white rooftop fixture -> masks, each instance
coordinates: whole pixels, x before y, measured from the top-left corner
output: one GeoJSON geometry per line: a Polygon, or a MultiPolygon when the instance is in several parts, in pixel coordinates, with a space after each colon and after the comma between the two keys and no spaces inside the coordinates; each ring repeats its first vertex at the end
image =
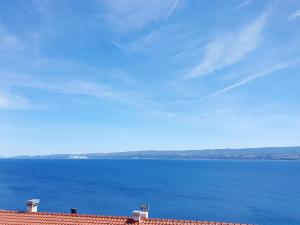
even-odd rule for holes
{"type": "Polygon", "coordinates": [[[148,218],[148,212],[143,212],[138,210],[134,210],[132,213],[132,217],[131,218],[135,221],[140,221],[144,218],[148,218]]]}
{"type": "Polygon", "coordinates": [[[132,212],[132,216],[131,218],[135,221],[139,221],[144,218],[148,218],[149,210],[149,205],[147,204],[142,204],[141,206],[141,210],[135,210],[132,212]]]}
{"type": "Polygon", "coordinates": [[[38,204],[40,203],[40,199],[30,199],[32,200],[28,200],[27,203],[27,212],[37,212],[38,208],[38,204]]]}

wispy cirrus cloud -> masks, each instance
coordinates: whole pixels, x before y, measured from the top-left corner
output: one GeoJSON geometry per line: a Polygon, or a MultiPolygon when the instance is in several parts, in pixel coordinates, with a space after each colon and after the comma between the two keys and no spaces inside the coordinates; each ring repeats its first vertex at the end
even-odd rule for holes
{"type": "MultiPolygon", "coordinates": [[[[100,102],[107,102],[124,105],[140,110],[149,115],[160,116],[168,118],[175,116],[175,113],[164,109],[163,104],[150,99],[152,98],[139,90],[128,90],[128,88],[118,88],[105,84],[105,83],[82,80],[55,81],[43,80],[39,79],[35,76],[23,74],[20,75],[8,74],[8,76],[0,74],[0,85],[3,86],[8,87],[13,90],[15,89],[22,88],[37,90],[50,93],[55,93],[68,96],[74,98],[81,96],[97,99],[100,102]]],[[[11,109],[21,109],[27,106],[29,102],[28,100],[18,95],[6,94],[0,92],[0,109],[8,108],[11,109]]],[[[39,107],[37,104],[34,108],[39,107]]]]}
{"type": "Polygon", "coordinates": [[[253,0],[247,0],[243,2],[236,6],[233,10],[238,10],[247,6],[253,2],[253,0]]]}
{"type": "Polygon", "coordinates": [[[17,95],[1,91],[0,92],[0,109],[23,109],[28,107],[29,105],[29,101],[25,98],[22,96],[17,95]]]}
{"type": "Polygon", "coordinates": [[[125,93],[107,85],[94,82],[87,81],[75,80],[71,81],[71,80],[63,82],[62,81],[58,82],[52,82],[44,80],[37,79],[36,77],[28,75],[16,75],[10,74],[11,77],[4,78],[5,81],[1,81],[0,84],[3,86],[14,88],[17,87],[21,87],[40,90],[57,93],[66,94],[82,95],[104,99],[116,100],[122,102],[120,101],[125,101],[126,95],[125,93]]]}
{"type": "Polygon", "coordinates": [[[165,1],[157,0],[150,0],[152,1],[144,0],[137,0],[133,1],[123,0],[103,0],[99,1],[106,6],[106,12],[104,16],[108,23],[114,27],[120,30],[132,30],[136,29],[141,28],[151,23],[162,19],[166,19],[171,16],[177,7],[180,0],[163,0],[165,1]]]}
{"type": "Polygon", "coordinates": [[[202,98],[200,99],[202,100],[220,95],[231,90],[239,87],[255,80],[259,78],[267,76],[273,74],[273,73],[278,71],[289,67],[298,63],[299,63],[299,59],[292,59],[294,60],[290,60],[273,65],[268,68],[265,68],[265,69],[249,75],[245,77],[239,81],[233,84],[219,90],[209,95],[202,98]]]}
{"type": "Polygon", "coordinates": [[[173,13],[175,11],[181,0],[174,0],[174,1],[167,14],[165,18],[166,19],[168,19],[173,13]]]}
{"type": "Polygon", "coordinates": [[[300,9],[297,10],[290,15],[289,18],[290,20],[294,20],[299,17],[300,17],[300,9]]]}
{"type": "Polygon", "coordinates": [[[205,51],[203,60],[196,66],[186,75],[185,74],[185,79],[193,79],[215,71],[223,68],[237,63],[243,59],[246,55],[255,50],[260,43],[262,39],[262,32],[267,20],[267,13],[265,13],[249,24],[245,28],[240,31],[236,33],[229,33],[222,36],[213,41],[208,44],[205,51]]]}
{"type": "Polygon", "coordinates": [[[0,51],[7,51],[11,52],[12,50],[16,50],[21,48],[22,46],[22,44],[20,40],[13,34],[7,31],[7,29],[0,24],[0,51]]]}
{"type": "Polygon", "coordinates": [[[95,83],[82,81],[77,81],[75,82],[70,82],[66,84],[61,85],[57,85],[55,89],[59,92],[62,93],[73,94],[84,95],[105,99],[118,99],[116,100],[121,101],[125,100],[125,94],[115,90],[107,85],[103,85],[95,83]]]}
{"type": "Polygon", "coordinates": [[[100,100],[107,100],[113,102],[120,103],[140,110],[147,114],[169,118],[173,117],[177,115],[177,113],[172,112],[169,110],[165,110],[161,103],[152,100],[148,97],[143,94],[145,93],[137,92],[132,92],[128,90],[118,90],[112,87],[102,84],[83,81],[68,82],[70,83],[54,86],[56,88],[51,90],[59,93],[73,95],[79,95],[96,98],[100,100]]]}

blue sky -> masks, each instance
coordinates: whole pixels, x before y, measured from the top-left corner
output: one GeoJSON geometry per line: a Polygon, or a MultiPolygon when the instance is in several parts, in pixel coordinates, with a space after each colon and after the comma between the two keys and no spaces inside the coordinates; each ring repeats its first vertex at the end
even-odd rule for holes
{"type": "Polygon", "coordinates": [[[291,146],[300,145],[300,2],[296,0],[269,1],[241,0],[220,1],[166,0],[88,0],[84,1],[68,0],[1,0],[0,5],[0,155],[103,152],[155,149],[162,150],[273,146],[291,146]]]}

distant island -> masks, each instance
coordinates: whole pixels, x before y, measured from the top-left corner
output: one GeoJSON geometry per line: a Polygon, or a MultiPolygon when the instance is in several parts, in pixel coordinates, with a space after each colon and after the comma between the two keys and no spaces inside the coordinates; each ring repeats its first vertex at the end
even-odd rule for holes
{"type": "Polygon", "coordinates": [[[195,159],[193,160],[202,159],[213,160],[220,159],[243,160],[300,160],[300,145],[295,147],[276,147],[254,148],[232,149],[217,149],[195,150],[153,150],[137,151],[133,151],[110,153],[100,153],[78,154],[63,154],[43,155],[29,156],[25,155],[21,156],[10,157],[10,159],[77,159],[144,159],[195,159]]]}

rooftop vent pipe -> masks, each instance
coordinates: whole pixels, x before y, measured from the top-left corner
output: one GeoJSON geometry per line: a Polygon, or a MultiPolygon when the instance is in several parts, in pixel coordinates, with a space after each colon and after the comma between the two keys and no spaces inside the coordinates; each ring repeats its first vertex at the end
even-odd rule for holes
{"type": "Polygon", "coordinates": [[[27,212],[37,212],[38,210],[38,204],[40,203],[40,199],[30,199],[32,200],[28,200],[27,203],[27,212]]]}
{"type": "Polygon", "coordinates": [[[77,208],[71,208],[71,214],[77,214],[77,208]]]}

